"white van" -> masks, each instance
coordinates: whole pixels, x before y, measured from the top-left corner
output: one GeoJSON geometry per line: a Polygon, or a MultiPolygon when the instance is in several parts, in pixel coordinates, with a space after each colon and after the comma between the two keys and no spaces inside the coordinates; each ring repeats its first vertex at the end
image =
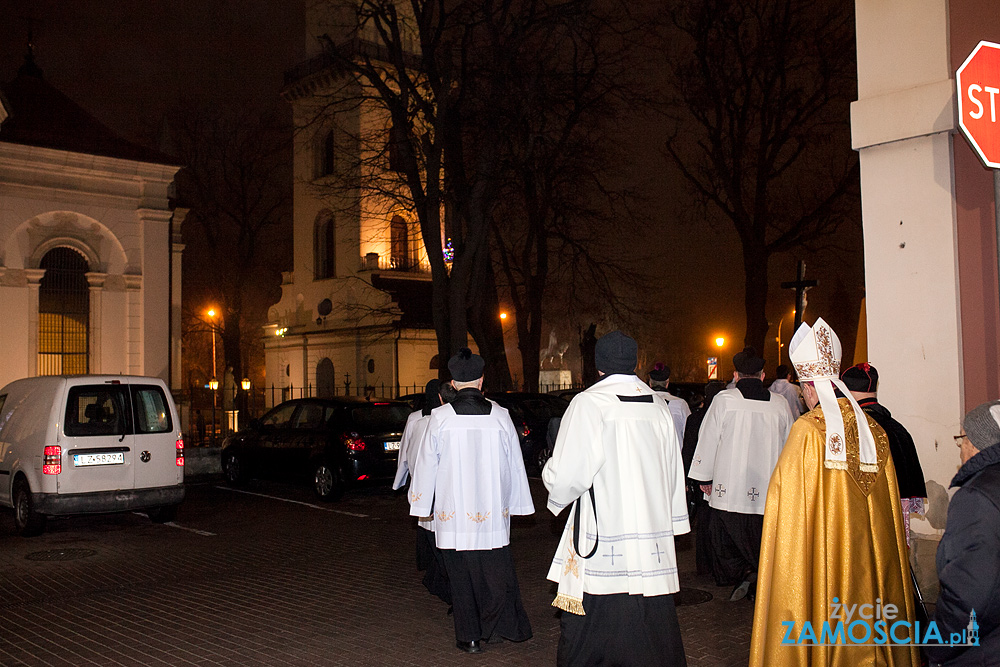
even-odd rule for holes
{"type": "Polygon", "coordinates": [[[0,505],[14,508],[17,532],[26,536],[42,533],[47,516],[144,510],[154,522],[171,521],[183,496],[184,448],[177,411],[165,382],[157,378],[128,376],[41,376],[13,381],[0,391],[0,505]]]}

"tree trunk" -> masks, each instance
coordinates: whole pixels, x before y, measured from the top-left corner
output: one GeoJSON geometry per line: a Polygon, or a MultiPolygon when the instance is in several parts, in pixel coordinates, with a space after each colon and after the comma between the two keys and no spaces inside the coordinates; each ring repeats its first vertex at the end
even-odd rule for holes
{"type": "Polygon", "coordinates": [[[745,276],[745,303],[746,331],[744,344],[753,347],[759,355],[763,355],[768,326],[766,315],[766,309],[768,293],[768,268],[769,256],[763,244],[743,243],[743,253],[745,276]]]}
{"type": "Polygon", "coordinates": [[[596,333],[596,324],[591,323],[587,329],[580,334],[580,349],[582,361],[583,385],[588,388],[598,380],[598,373],[596,367],[595,353],[597,340],[596,333]]]}
{"type": "Polygon", "coordinates": [[[484,245],[479,252],[484,256],[477,259],[476,265],[472,278],[469,303],[469,317],[470,331],[486,363],[484,378],[484,389],[491,391],[510,391],[513,387],[505,347],[502,325],[499,315],[499,303],[495,279],[488,246],[484,245]]]}

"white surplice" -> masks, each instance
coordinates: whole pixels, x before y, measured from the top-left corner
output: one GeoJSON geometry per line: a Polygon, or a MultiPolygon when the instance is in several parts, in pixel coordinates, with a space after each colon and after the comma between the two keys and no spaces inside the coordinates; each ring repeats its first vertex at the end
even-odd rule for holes
{"type": "MultiPolygon", "coordinates": [[[[425,433],[429,423],[430,415],[424,415],[419,409],[408,416],[401,439],[398,455],[397,472],[392,487],[394,489],[402,488],[409,477],[409,472],[416,458],[416,453],[425,433]]],[[[431,517],[418,517],[418,526],[433,531],[433,521],[431,517]]]]}
{"type": "Polygon", "coordinates": [[[701,425],[697,444],[688,476],[696,481],[712,481],[712,492],[708,498],[709,504],[713,509],[748,514],[764,514],[766,495],[771,475],[794,421],[787,403],[782,396],[769,392],[767,401],[744,398],[738,388],[723,390],[713,400],[701,425]]]}
{"type": "Polygon", "coordinates": [[[681,452],[672,417],[665,401],[634,375],[614,374],[607,377],[573,398],[562,420],[553,453],[541,475],[549,493],[548,508],[556,515],[582,496],[580,518],[571,510],[547,578],[559,583],[559,596],[554,604],[565,610],[582,614],[582,594],[603,595],[622,593],[649,596],[669,594],[680,590],[673,536],[689,532],[681,452]],[[591,559],[583,559],[573,548],[573,523],[580,520],[580,550],[588,553],[597,539],[599,548],[591,559]],[[588,490],[594,488],[597,515],[595,519],[588,490]]]}
{"type": "Polygon", "coordinates": [[[410,514],[419,517],[433,515],[433,527],[438,548],[460,550],[491,550],[509,544],[510,515],[531,515],[534,511],[517,433],[506,409],[493,404],[489,415],[459,415],[449,403],[434,409],[428,419],[427,428],[411,463],[412,480],[409,493],[410,514]]]}
{"type": "Polygon", "coordinates": [[[687,419],[691,413],[690,407],[687,401],[666,391],[655,391],[655,393],[663,398],[666,402],[673,419],[679,443],[683,443],[687,419]]]}
{"type": "Polygon", "coordinates": [[[805,406],[801,390],[798,386],[790,382],[786,379],[775,379],[768,390],[783,397],[787,402],[795,420],[805,412],[805,406]]]}

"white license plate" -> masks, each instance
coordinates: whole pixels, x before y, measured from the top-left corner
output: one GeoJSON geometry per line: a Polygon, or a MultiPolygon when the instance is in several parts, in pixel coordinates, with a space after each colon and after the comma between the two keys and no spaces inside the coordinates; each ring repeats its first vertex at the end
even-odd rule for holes
{"type": "Polygon", "coordinates": [[[385,451],[398,451],[400,448],[400,444],[399,440],[394,442],[384,442],[384,447],[385,451]]]}
{"type": "Polygon", "coordinates": [[[89,466],[114,465],[124,464],[124,452],[112,452],[110,453],[80,454],[74,454],[74,466],[78,467],[89,466]]]}

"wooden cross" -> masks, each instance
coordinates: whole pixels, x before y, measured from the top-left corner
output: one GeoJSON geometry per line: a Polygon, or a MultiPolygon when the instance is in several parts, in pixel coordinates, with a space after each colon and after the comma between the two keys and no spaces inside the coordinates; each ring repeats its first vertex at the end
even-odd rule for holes
{"type": "Polygon", "coordinates": [[[787,281],[780,284],[781,288],[786,289],[794,289],[796,293],[795,304],[795,319],[793,333],[797,331],[802,321],[803,314],[806,304],[806,291],[810,288],[818,285],[818,280],[805,280],[805,270],[806,266],[804,261],[800,260],[798,264],[797,277],[795,281],[787,281]]]}

